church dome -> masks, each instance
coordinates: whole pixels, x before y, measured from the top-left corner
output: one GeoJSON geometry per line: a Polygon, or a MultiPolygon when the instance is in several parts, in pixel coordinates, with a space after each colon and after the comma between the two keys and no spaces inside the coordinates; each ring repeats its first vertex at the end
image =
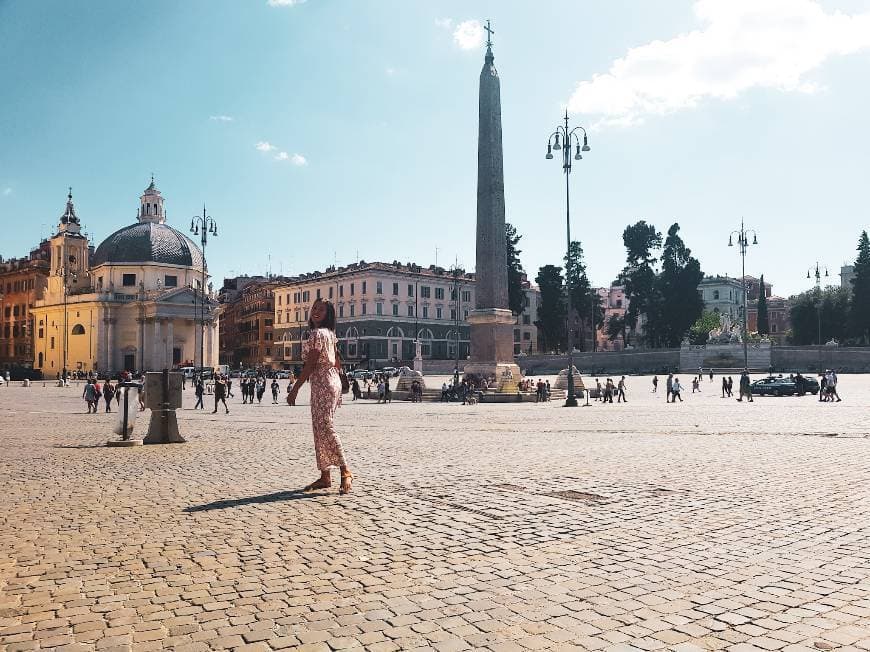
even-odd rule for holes
{"type": "Polygon", "coordinates": [[[92,266],[110,263],[158,263],[199,268],[204,264],[201,251],[186,235],[164,223],[144,221],[120,229],[108,237],[98,246],[91,261],[92,266]]]}

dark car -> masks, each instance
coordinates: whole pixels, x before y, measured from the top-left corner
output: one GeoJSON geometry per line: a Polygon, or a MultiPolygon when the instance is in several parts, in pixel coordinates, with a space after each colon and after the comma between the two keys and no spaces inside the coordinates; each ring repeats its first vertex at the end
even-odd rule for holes
{"type": "MultiPolygon", "coordinates": [[[[795,377],[771,376],[758,380],[752,383],[750,388],[753,395],[792,396],[798,394],[798,389],[797,382],[795,377]]],[[[804,393],[816,394],[819,390],[819,384],[813,377],[801,377],[804,393]]]]}

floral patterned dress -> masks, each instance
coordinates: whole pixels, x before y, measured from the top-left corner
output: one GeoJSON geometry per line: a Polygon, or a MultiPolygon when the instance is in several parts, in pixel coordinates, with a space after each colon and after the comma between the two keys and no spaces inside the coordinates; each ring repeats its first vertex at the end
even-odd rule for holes
{"type": "Polygon", "coordinates": [[[323,472],[333,466],[340,467],[346,466],[342,445],[335,431],[333,421],[336,408],[341,404],[341,382],[336,364],[336,336],[334,332],[325,328],[312,329],[307,341],[303,344],[303,355],[306,360],[310,351],[318,351],[315,366],[310,376],[311,410],[317,466],[323,472]]]}

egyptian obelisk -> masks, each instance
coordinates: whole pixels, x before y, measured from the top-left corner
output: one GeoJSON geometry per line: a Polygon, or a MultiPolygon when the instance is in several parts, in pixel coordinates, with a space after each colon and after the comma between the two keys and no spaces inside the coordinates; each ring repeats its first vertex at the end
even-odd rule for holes
{"type": "Polygon", "coordinates": [[[513,325],[515,320],[509,307],[506,241],[500,89],[499,77],[494,64],[491,39],[492,31],[487,20],[487,48],[479,85],[479,121],[476,252],[476,297],[475,308],[469,315],[471,344],[470,361],[465,367],[465,372],[496,378],[500,390],[516,391],[515,384],[520,378],[520,371],[513,358],[513,325]]]}

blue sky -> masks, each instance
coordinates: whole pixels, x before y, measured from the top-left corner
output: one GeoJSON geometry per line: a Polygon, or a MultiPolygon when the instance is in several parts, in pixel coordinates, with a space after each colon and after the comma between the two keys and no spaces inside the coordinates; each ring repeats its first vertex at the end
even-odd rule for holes
{"type": "Polygon", "coordinates": [[[592,149],[572,175],[572,229],[583,243],[593,283],[608,284],[623,266],[622,229],[642,218],[665,230],[675,220],[706,273],[739,274],[739,256],[725,244],[742,217],[757,230],[760,244],[747,257],[747,273],[764,274],[779,295],[806,289],[806,269],[817,259],[834,271],[853,257],[860,229],[868,228],[867,173],[870,168],[870,85],[870,0],[609,0],[605,2],[431,2],[339,0],[151,1],[147,3],[0,0],[0,226],[0,256],[23,255],[55,226],[71,184],[79,213],[96,243],[134,219],[139,196],[154,171],[172,225],[184,230],[205,201],[222,234],[207,249],[210,271],[218,277],[232,273],[304,272],[361,259],[433,263],[474,265],[478,74],[484,59],[476,21],[491,19],[502,90],[507,217],[522,234],[523,263],[533,278],[539,266],[561,260],[564,249],[564,185],[557,161],[545,161],[546,138],[567,104],[576,123],[588,127],[592,149]]]}

